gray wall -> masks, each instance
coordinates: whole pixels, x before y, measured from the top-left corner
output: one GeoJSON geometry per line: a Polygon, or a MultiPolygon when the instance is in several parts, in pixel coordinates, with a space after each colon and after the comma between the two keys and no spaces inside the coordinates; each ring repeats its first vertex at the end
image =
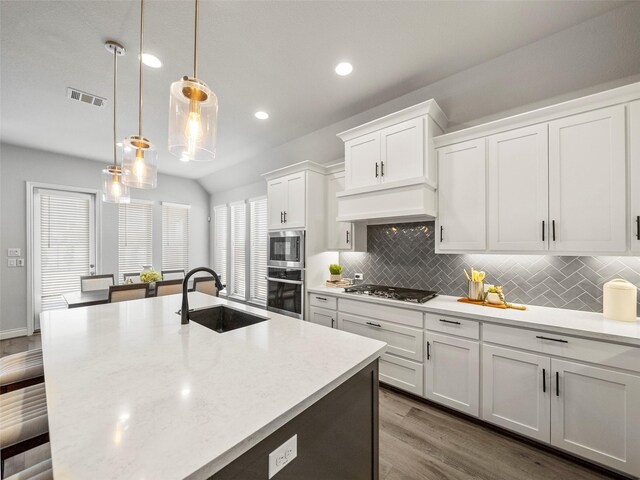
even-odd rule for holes
{"type": "MultiPolygon", "coordinates": [[[[98,162],[0,143],[0,249],[2,261],[0,265],[0,332],[27,327],[27,271],[30,259],[26,258],[26,268],[7,268],[7,247],[20,247],[24,257],[26,257],[27,239],[26,185],[28,181],[68,186],[100,189],[100,171],[104,166],[98,162]]],[[[209,265],[209,227],[207,221],[209,214],[209,195],[196,181],[159,174],[158,188],[151,190],[132,189],[131,198],[155,201],[154,220],[153,266],[161,268],[161,234],[162,222],[160,201],[191,204],[190,261],[191,266],[209,265]]],[[[118,207],[114,204],[102,203],[101,246],[101,271],[107,273],[118,271],[118,207]]]]}
{"type": "Polygon", "coordinates": [[[507,302],[602,312],[602,285],[613,278],[623,278],[640,287],[640,257],[563,257],[539,255],[499,255],[477,254],[470,255],[434,254],[435,234],[434,222],[405,224],[369,226],[367,240],[368,252],[364,253],[340,253],[340,262],[344,269],[344,277],[353,278],[354,273],[363,273],[365,283],[433,290],[446,295],[465,296],[466,280],[463,269],[470,271],[472,267],[487,273],[486,283],[503,285],[507,302]]]}

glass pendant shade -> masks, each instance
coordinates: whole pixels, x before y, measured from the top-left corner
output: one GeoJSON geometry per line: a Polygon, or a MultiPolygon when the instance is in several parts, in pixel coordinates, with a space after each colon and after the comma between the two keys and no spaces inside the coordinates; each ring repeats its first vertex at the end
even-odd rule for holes
{"type": "Polygon", "coordinates": [[[122,183],[122,173],[120,168],[112,165],[102,170],[101,176],[102,182],[102,201],[110,203],[130,203],[130,196],[129,187],[122,183]]]}
{"type": "Polygon", "coordinates": [[[140,189],[149,189],[156,188],[157,184],[157,151],[147,138],[137,136],[129,136],[124,140],[123,147],[122,176],[124,185],[140,189]]]}
{"type": "Polygon", "coordinates": [[[216,147],[218,100],[216,95],[209,89],[205,83],[194,78],[184,77],[171,85],[170,99],[168,147],[171,153],[184,161],[188,160],[197,161],[212,161],[215,157],[216,147]]]}

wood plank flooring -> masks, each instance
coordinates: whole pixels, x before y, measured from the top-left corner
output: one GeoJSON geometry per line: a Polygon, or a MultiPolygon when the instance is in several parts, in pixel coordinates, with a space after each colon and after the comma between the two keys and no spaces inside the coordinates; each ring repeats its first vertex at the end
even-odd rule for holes
{"type": "Polygon", "coordinates": [[[380,388],[380,480],[467,480],[471,479],[492,480],[600,480],[620,477],[606,475],[495,431],[488,427],[471,422],[438,408],[415,400],[385,388],[380,388]]]}

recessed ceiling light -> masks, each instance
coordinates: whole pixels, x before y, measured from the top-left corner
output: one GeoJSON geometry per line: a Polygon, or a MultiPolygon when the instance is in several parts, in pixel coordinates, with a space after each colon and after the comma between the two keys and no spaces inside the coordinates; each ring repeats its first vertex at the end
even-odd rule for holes
{"type": "Polygon", "coordinates": [[[157,57],[151,54],[147,53],[143,53],[142,56],[142,61],[145,65],[150,67],[153,68],[160,68],[162,65],[162,61],[157,57]]]}
{"type": "Polygon", "coordinates": [[[264,120],[268,119],[269,118],[269,114],[267,112],[261,111],[259,111],[254,114],[254,115],[257,119],[264,120]]]}
{"type": "Polygon", "coordinates": [[[335,71],[338,75],[343,76],[349,75],[353,70],[353,65],[347,62],[341,62],[335,67],[335,71]]]}

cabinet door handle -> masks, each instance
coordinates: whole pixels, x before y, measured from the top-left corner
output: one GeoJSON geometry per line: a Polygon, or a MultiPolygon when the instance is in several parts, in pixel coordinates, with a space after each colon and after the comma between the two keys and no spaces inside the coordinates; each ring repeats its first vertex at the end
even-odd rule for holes
{"type": "Polygon", "coordinates": [[[377,179],[379,175],[378,171],[379,173],[379,167],[378,162],[376,162],[375,167],[375,176],[377,179]]]}
{"type": "Polygon", "coordinates": [[[558,397],[560,396],[559,383],[559,373],[560,372],[556,371],[556,396],[558,397]]]}
{"type": "Polygon", "coordinates": [[[335,328],[334,325],[335,325],[335,321],[334,318],[331,318],[331,323],[332,321],[331,326],[331,328],[335,328]]]}
{"type": "Polygon", "coordinates": [[[366,322],[366,324],[372,326],[376,327],[381,328],[381,325],[379,324],[374,323],[370,322],[366,322]]]}
{"type": "Polygon", "coordinates": [[[552,341],[562,343],[568,343],[568,341],[566,340],[553,338],[549,337],[541,336],[536,336],[536,338],[544,340],[552,341]]]}
{"type": "Polygon", "coordinates": [[[461,325],[461,322],[448,320],[444,319],[440,319],[439,321],[441,322],[448,323],[452,324],[461,325]]]}
{"type": "Polygon", "coordinates": [[[315,298],[318,300],[327,301],[327,298],[321,297],[316,296],[315,298]]]}
{"type": "Polygon", "coordinates": [[[555,220],[552,220],[552,240],[555,241],[556,241],[556,235],[555,220]]]}
{"type": "Polygon", "coordinates": [[[385,162],[381,161],[381,176],[384,177],[384,163],[385,162]]]}
{"type": "Polygon", "coordinates": [[[443,226],[440,226],[440,241],[442,244],[443,240],[443,226]]]}
{"type": "Polygon", "coordinates": [[[545,222],[546,221],[542,220],[542,240],[544,243],[545,239],[545,222]]]}
{"type": "Polygon", "coordinates": [[[546,369],[543,368],[543,393],[546,393],[546,369]]]}
{"type": "Polygon", "coordinates": [[[636,218],[636,225],[637,229],[636,236],[637,240],[640,240],[640,216],[639,214],[636,218]]]}
{"type": "Polygon", "coordinates": [[[349,232],[347,229],[346,234],[346,243],[349,244],[349,232]]]}
{"type": "Polygon", "coordinates": [[[280,212],[281,216],[281,223],[283,223],[283,212],[282,211],[280,212]]]}
{"type": "Polygon", "coordinates": [[[427,360],[429,360],[431,355],[430,350],[430,342],[427,342],[427,360]]]}
{"type": "Polygon", "coordinates": [[[287,216],[287,213],[288,212],[284,211],[284,223],[288,222],[287,221],[287,217],[286,219],[287,216]]]}

